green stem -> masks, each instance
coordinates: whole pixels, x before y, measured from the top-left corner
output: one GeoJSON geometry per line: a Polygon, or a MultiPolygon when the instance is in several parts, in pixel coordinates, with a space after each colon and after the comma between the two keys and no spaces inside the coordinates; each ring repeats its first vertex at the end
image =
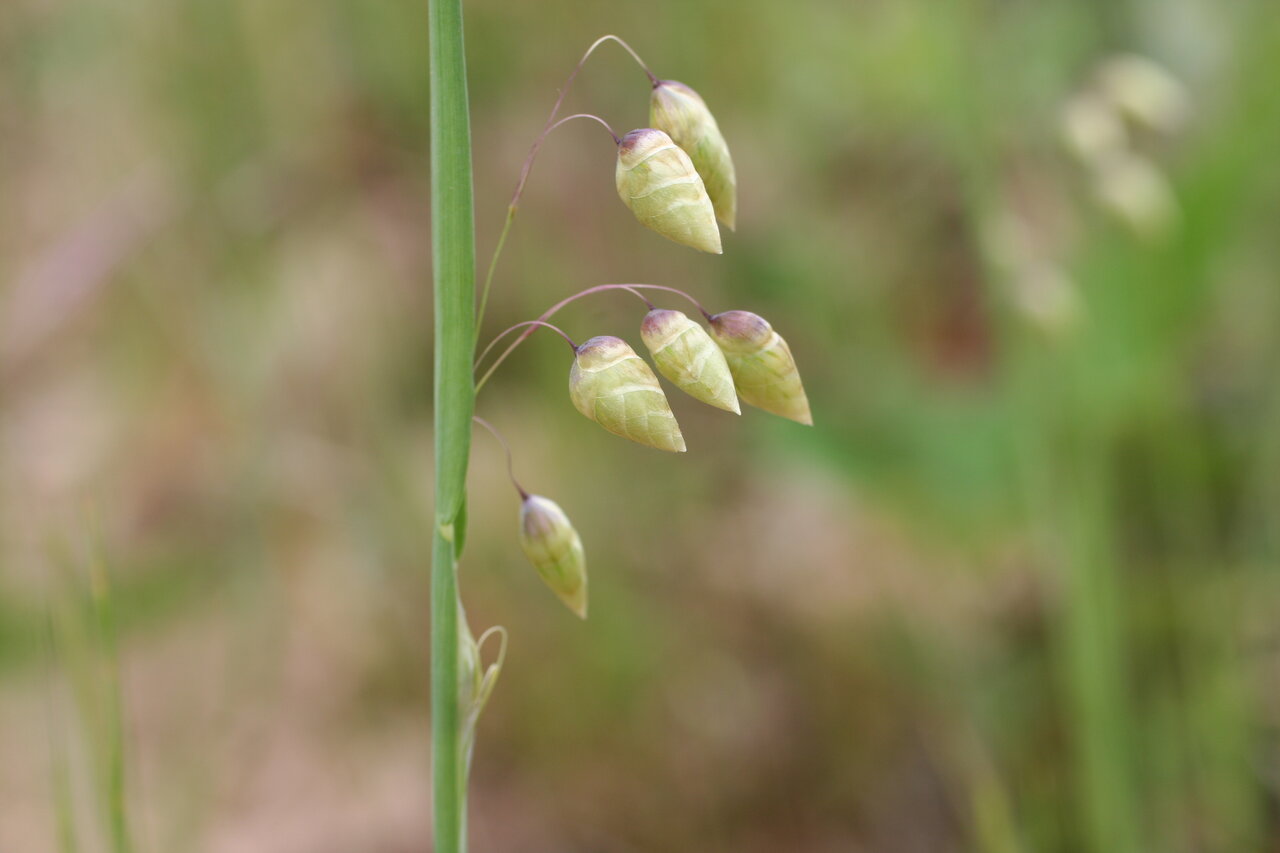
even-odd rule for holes
{"type": "Polygon", "coordinates": [[[101,652],[103,710],[105,718],[103,763],[105,807],[112,853],[130,853],[134,848],[129,824],[126,795],[124,728],[117,631],[109,577],[96,543],[90,563],[91,603],[97,642],[101,652]]]}
{"type": "Polygon", "coordinates": [[[475,251],[471,149],[461,0],[429,0],[429,30],[431,109],[432,234],[434,271],[435,346],[434,381],[435,451],[435,505],[431,583],[431,680],[433,784],[435,853],[465,853],[466,758],[462,743],[459,698],[459,647],[460,605],[457,586],[457,564],[465,521],[464,503],[474,398],[471,364],[475,340],[475,251]]]}

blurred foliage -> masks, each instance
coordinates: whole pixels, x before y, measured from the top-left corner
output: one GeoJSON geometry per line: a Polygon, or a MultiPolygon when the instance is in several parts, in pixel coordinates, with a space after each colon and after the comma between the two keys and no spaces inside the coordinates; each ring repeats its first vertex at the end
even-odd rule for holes
{"type": "MultiPolygon", "coordinates": [[[[595,282],[644,281],[690,289],[712,309],[745,308],[767,316],[795,350],[818,424],[809,430],[749,410],[737,420],[671,395],[692,452],[677,459],[623,444],[576,415],[566,397],[564,348],[535,335],[483,391],[479,411],[507,434],[521,482],[564,506],[587,543],[593,603],[587,624],[568,618],[521,559],[501,450],[478,433],[463,586],[473,629],[506,624],[513,639],[503,678],[480,726],[472,832],[476,850],[1253,851],[1277,847],[1276,507],[1280,505],[1280,158],[1280,19],[1271,0],[846,0],[616,3],[475,1],[467,6],[481,257],[493,246],[522,159],[580,51],[605,31],[625,36],[659,74],[692,84],[714,109],[739,168],[740,220],[721,257],[700,257],[637,227],[612,190],[613,150],[585,123],[558,129],[538,161],[498,274],[486,328],[496,332],[595,282]],[[1174,134],[1133,133],[1134,148],[1170,193],[1173,216],[1145,221],[1105,202],[1116,189],[1062,142],[1062,112],[1111,56],[1149,56],[1186,87],[1191,114],[1174,134]]],[[[0,11],[0,669],[0,851],[57,849],[41,639],[48,602],[60,600],[55,543],[81,540],[85,505],[101,516],[120,632],[130,792],[140,850],[423,850],[428,838],[425,667],[430,381],[425,4],[321,0],[9,0],[0,11]]],[[[621,131],[646,122],[647,81],[622,52],[605,47],[581,76],[565,108],[599,113],[621,131]]],[[[626,294],[579,303],[560,316],[570,335],[637,334],[640,317],[626,294]]]]}

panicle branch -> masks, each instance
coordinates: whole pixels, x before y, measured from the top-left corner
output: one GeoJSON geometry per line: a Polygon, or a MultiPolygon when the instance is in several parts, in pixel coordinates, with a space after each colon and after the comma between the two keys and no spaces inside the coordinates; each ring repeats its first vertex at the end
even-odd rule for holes
{"type": "Polygon", "coordinates": [[[549,308],[536,320],[517,324],[505,330],[494,338],[484,349],[476,359],[476,370],[491,350],[509,333],[521,327],[529,327],[506,348],[476,383],[476,393],[480,390],[504,360],[522,343],[530,336],[537,324],[550,325],[545,322],[562,308],[576,300],[595,293],[611,290],[625,290],[640,298],[649,308],[653,309],[653,304],[637,291],[641,289],[659,290],[678,294],[693,303],[708,322],[712,315],[708,313],[698,300],[689,294],[676,288],[666,286],[638,283],[627,284],[602,284],[588,288],[563,299],[549,308]]]}
{"type": "Polygon", "coordinates": [[[512,484],[523,499],[527,498],[528,494],[514,476],[512,454],[509,446],[505,439],[495,427],[482,417],[473,415],[473,420],[487,430],[501,445],[505,453],[509,478],[512,484]]]}
{"type": "Polygon", "coordinates": [[[613,139],[615,144],[619,144],[620,140],[613,128],[603,119],[596,115],[588,113],[578,113],[562,118],[556,122],[548,129],[547,133],[574,119],[587,119],[594,120],[605,128],[613,139]]]}
{"type": "MultiPolygon", "coordinates": [[[[657,87],[661,83],[634,49],[617,35],[607,34],[592,43],[569,75],[561,88],[543,129],[533,143],[520,171],[517,183],[508,207],[507,215],[488,268],[477,312],[477,327],[482,323],[496,266],[517,211],[519,202],[530,174],[536,156],[549,133],[560,123],[555,120],[574,81],[588,59],[600,45],[610,41],[616,42],[628,52],[644,71],[653,86],[657,87]]],[[[617,135],[609,128],[615,142],[619,142],[617,135]]]]}

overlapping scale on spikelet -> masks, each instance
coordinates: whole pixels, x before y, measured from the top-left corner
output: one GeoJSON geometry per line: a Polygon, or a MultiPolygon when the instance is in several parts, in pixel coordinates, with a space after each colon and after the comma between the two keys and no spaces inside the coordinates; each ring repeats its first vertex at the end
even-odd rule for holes
{"type": "Polygon", "coordinates": [[[587,578],[584,551],[580,537],[564,512],[553,500],[537,495],[529,495],[522,502],[520,518],[520,540],[523,551],[542,579],[575,614],[585,620],[587,613],[587,578]]]}
{"type": "Polygon", "coordinates": [[[664,309],[652,309],[642,322],[641,335],[660,373],[689,395],[705,403],[736,414],[741,414],[732,376],[724,355],[702,326],[680,311],[664,309]]]}
{"type": "Polygon", "coordinates": [[[619,142],[616,172],[616,184],[619,196],[643,225],[674,241],[708,253],[723,253],[714,208],[699,174],[688,154],[678,146],[661,130],[647,128],[631,131],[619,142]]]}
{"type": "Polygon", "coordinates": [[[702,179],[719,221],[732,230],[736,223],[736,174],[727,144],[712,114],[701,97],[691,88],[677,81],[662,81],[653,88],[650,106],[650,121],[653,127],[667,133],[675,143],[687,153],[702,179]]]}
{"type": "Polygon", "coordinates": [[[812,425],[812,415],[793,356],[786,342],[762,317],[747,311],[729,311],[711,317],[711,335],[724,353],[739,395],[743,401],[769,412],[808,425],[812,425]]]}
{"type": "Polygon", "coordinates": [[[648,446],[671,452],[684,452],[686,446],[679,427],[656,377],[648,366],[625,341],[613,336],[593,337],[579,347],[570,374],[570,392],[574,405],[580,412],[612,433],[648,446]]]}

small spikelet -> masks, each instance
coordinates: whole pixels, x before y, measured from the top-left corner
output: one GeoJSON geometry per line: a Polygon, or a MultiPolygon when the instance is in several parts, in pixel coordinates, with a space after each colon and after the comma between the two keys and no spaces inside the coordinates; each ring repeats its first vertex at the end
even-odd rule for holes
{"type": "Polygon", "coordinates": [[[653,308],[646,316],[642,324],[641,335],[660,373],[695,399],[724,410],[741,414],[732,376],[724,355],[702,326],[680,311],[653,308]]]}
{"type": "Polygon", "coordinates": [[[1115,56],[1104,64],[1098,74],[1099,87],[1103,96],[1118,110],[1132,121],[1157,132],[1172,133],[1184,124],[1190,112],[1190,102],[1185,87],[1163,66],[1142,56],[1127,54],[1115,56]]]}
{"type": "Polygon", "coordinates": [[[619,144],[616,172],[616,184],[620,197],[643,225],[674,241],[708,253],[722,254],[721,241],[713,206],[700,176],[689,156],[664,132],[654,129],[640,129],[629,132],[619,144]]]}
{"type": "Polygon", "coordinates": [[[787,344],[761,316],[745,311],[728,311],[711,317],[711,334],[724,353],[740,396],[746,403],[809,426],[813,423],[809,405],[793,356],[787,344]]]}
{"type": "Polygon", "coordinates": [[[585,416],[598,423],[610,432],[648,446],[671,452],[683,452],[686,448],[681,432],[657,379],[649,367],[624,340],[610,336],[597,336],[580,345],[570,374],[570,394],[576,408],[585,416]]]}
{"type": "Polygon", "coordinates": [[[712,114],[701,97],[691,88],[677,81],[662,81],[653,87],[650,106],[650,121],[653,127],[666,132],[689,156],[702,179],[719,221],[731,230],[735,229],[737,200],[735,169],[726,143],[712,114]]]}
{"type": "Polygon", "coordinates": [[[1165,174],[1147,159],[1137,154],[1122,152],[1095,163],[1094,194],[1101,205],[1144,240],[1155,241],[1168,237],[1179,223],[1180,210],[1172,188],[1165,174]]]}
{"type": "Polygon", "coordinates": [[[587,579],[584,551],[580,537],[563,511],[553,500],[537,495],[529,495],[522,502],[520,517],[520,540],[523,551],[542,579],[576,615],[585,620],[587,614],[587,579]]]}
{"type": "Polygon", "coordinates": [[[1060,120],[1062,137],[1070,151],[1085,164],[1091,164],[1127,147],[1128,141],[1122,117],[1107,99],[1093,92],[1084,92],[1071,98],[1062,109],[1060,120]]]}

